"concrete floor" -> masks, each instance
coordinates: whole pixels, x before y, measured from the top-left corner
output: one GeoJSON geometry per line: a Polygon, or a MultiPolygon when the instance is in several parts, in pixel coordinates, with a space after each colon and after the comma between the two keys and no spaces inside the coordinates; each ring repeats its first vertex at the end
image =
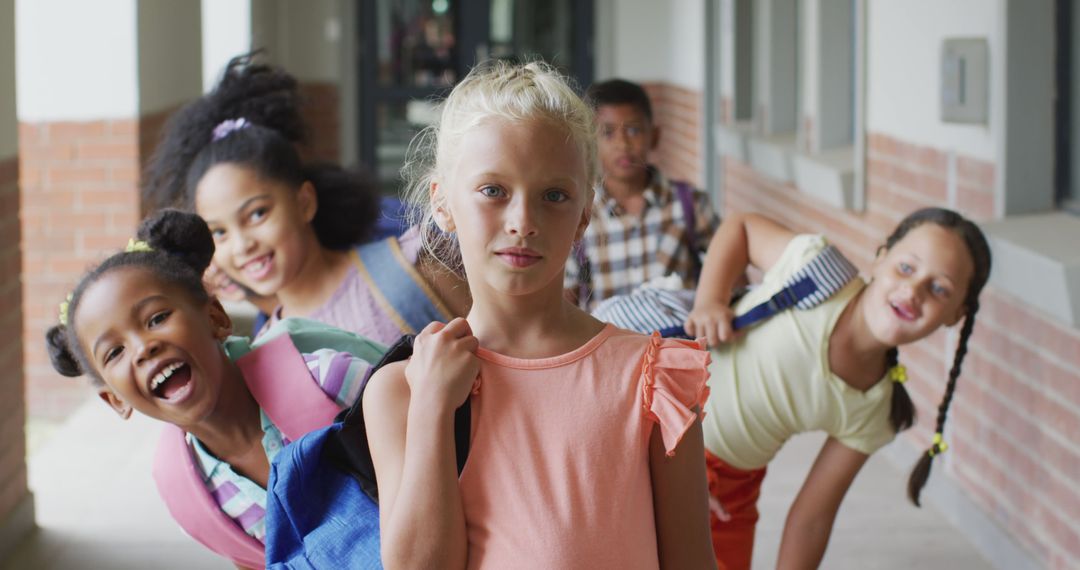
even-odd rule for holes
{"type": "MultiPolygon", "coordinates": [[[[159,426],[143,417],[123,422],[99,402],[89,402],[37,449],[30,460],[30,483],[35,495],[39,530],[1,567],[6,570],[93,568],[109,569],[162,568],[193,569],[232,568],[231,564],[212,555],[182,533],[172,521],[157,496],[150,475],[150,464],[159,426]]],[[[839,515],[832,541],[822,567],[832,569],[946,568],[950,570],[981,569],[991,567],[956,529],[949,525],[932,507],[914,508],[904,498],[905,473],[879,454],[871,459],[855,483],[839,515]]],[[[773,568],[786,511],[823,439],[820,435],[807,435],[791,440],[770,467],[763,490],[754,569],[773,568]]]]}

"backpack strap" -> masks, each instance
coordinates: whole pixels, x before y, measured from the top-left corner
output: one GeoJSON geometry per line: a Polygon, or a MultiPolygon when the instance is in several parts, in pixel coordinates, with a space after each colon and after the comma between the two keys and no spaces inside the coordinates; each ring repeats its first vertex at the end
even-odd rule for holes
{"type": "Polygon", "coordinates": [[[397,239],[391,236],[383,240],[362,245],[353,250],[352,259],[361,277],[368,286],[380,307],[403,334],[415,334],[434,321],[450,321],[453,315],[411,263],[406,260],[397,239]]]}
{"type": "MultiPolygon", "coordinates": [[[[362,403],[367,384],[365,383],[355,403],[347,410],[337,416],[342,425],[340,430],[329,435],[323,451],[324,456],[342,470],[348,473],[358,480],[365,494],[378,503],[378,491],[375,471],[367,438],[362,403]]],[[[468,397],[463,404],[454,411],[454,433],[457,470],[459,476],[463,469],[468,455],[471,436],[471,409],[470,400],[468,397]]],[[[405,335],[398,342],[391,346],[373,369],[371,374],[390,363],[406,360],[412,355],[414,335],[405,335]]]]}
{"type": "Polygon", "coordinates": [[[736,330],[747,327],[792,307],[807,309],[820,304],[842,288],[859,274],[857,268],[846,259],[835,246],[828,245],[801,269],[792,275],[781,290],[767,300],[734,319],[733,326],[736,330]]]}
{"type": "Polygon", "coordinates": [[[681,205],[683,213],[683,218],[686,224],[684,234],[684,240],[692,265],[692,277],[696,283],[702,269],[703,263],[700,252],[696,248],[697,239],[696,230],[696,215],[694,199],[694,187],[683,181],[672,181],[671,184],[677,198],[681,205]]]}
{"type": "Polygon", "coordinates": [[[261,568],[265,565],[263,547],[261,543],[247,534],[223,512],[208,491],[194,461],[184,432],[172,424],[164,426],[155,454],[152,472],[159,494],[174,519],[186,533],[214,552],[246,567],[261,568]]]}
{"type": "MultiPolygon", "coordinates": [[[[757,305],[735,318],[732,323],[735,330],[743,329],[793,307],[804,310],[819,305],[841,289],[858,275],[858,269],[834,246],[828,245],[801,269],[793,274],[785,283],[783,287],[768,300],[757,305]]],[[[660,329],[660,335],[666,337],[688,337],[681,324],[660,329]]],[[[732,303],[738,300],[739,296],[733,298],[732,303]]]]}
{"type": "Polygon", "coordinates": [[[586,247],[583,240],[578,240],[572,247],[572,252],[578,265],[578,282],[577,301],[579,307],[587,306],[587,301],[591,294],[591,266],[586,253],[586,247]]]}
{"type": "Polygon", "coordinates": [[[332,422],[340,409],[336,402],[331,399],[311,377],[311,373],[303,357],[287,334],[282,334],[268,341],[236,360],[252,395],[270,419],[289,440],[295,440],[307,433],[325,426],[332,422]]]}

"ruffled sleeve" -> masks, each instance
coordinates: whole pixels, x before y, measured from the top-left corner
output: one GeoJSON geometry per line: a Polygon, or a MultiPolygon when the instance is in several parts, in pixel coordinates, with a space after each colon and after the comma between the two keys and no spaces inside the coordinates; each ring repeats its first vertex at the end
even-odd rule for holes
{"type": "Polygon", "coordinates": [[[668,456],[673,456],[677,446],[694,421],[701,415],[709,390],[707,385],[709,354],[701,344],[695,341],[662,338],[654,332],[645,354],[642,371],[643,412],[646,418],[659,424],[664,447],[668,456]]]}

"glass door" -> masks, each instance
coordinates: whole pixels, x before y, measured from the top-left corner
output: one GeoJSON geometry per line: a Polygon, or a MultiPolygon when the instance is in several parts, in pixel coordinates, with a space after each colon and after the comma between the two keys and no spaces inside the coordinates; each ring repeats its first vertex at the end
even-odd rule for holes
{"type": "Polygon", "coordinates": [[[477,63],[494,57],[519,61],[541,58],[557,66],[584,87],[592,80],[592,0],[375,0],[361,2],[359,104],[361,161],[374,171],[384,192],[396,195],[401,185],[399,171],[404,162],[409,143],[417,133],[437,119],[436,102],[477,63]]]}

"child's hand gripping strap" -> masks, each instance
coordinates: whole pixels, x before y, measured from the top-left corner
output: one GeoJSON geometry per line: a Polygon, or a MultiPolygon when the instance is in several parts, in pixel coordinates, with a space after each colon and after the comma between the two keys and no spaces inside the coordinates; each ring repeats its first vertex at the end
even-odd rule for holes
{"type": "MultiPolygon", "coordinates": [[[[341,429],[327,437],[323,452],[324,457],[357,480],[363,490],[373,501],[378,502],[378,490],[374,467],[367,438],[362,404],[367,382],[361,388],[360,394],[352,407],[338,415],[337,421],[342,423],[341,429]]],[[[464,466],[469,450],[471,434],[471,412],[470,399],[467,398],[463,404],[454,411],[454,432],[457,469],[459,476],[464,466]]],[[[408,359],[412,355],[414,335],[405,335],[396,343],[390,347],[382,358],[373,368],[369,378],[379,369],[388,364],[408,359]]]]}
{"type": "MultiPolygon", "coordinates": [[[[773,316],[792,307],[804,310],[817,306],[837,292],[858,275],[858,269],[832,245],[828,245],[807,264],[788,279],[783,288],[768,300],[756,306],[733,320],[733,329],[743,329],[773,316]]],[[[659,330],[661,336],[670,337],[686,336],[685,330],[679,325],[659,330]]]]}

